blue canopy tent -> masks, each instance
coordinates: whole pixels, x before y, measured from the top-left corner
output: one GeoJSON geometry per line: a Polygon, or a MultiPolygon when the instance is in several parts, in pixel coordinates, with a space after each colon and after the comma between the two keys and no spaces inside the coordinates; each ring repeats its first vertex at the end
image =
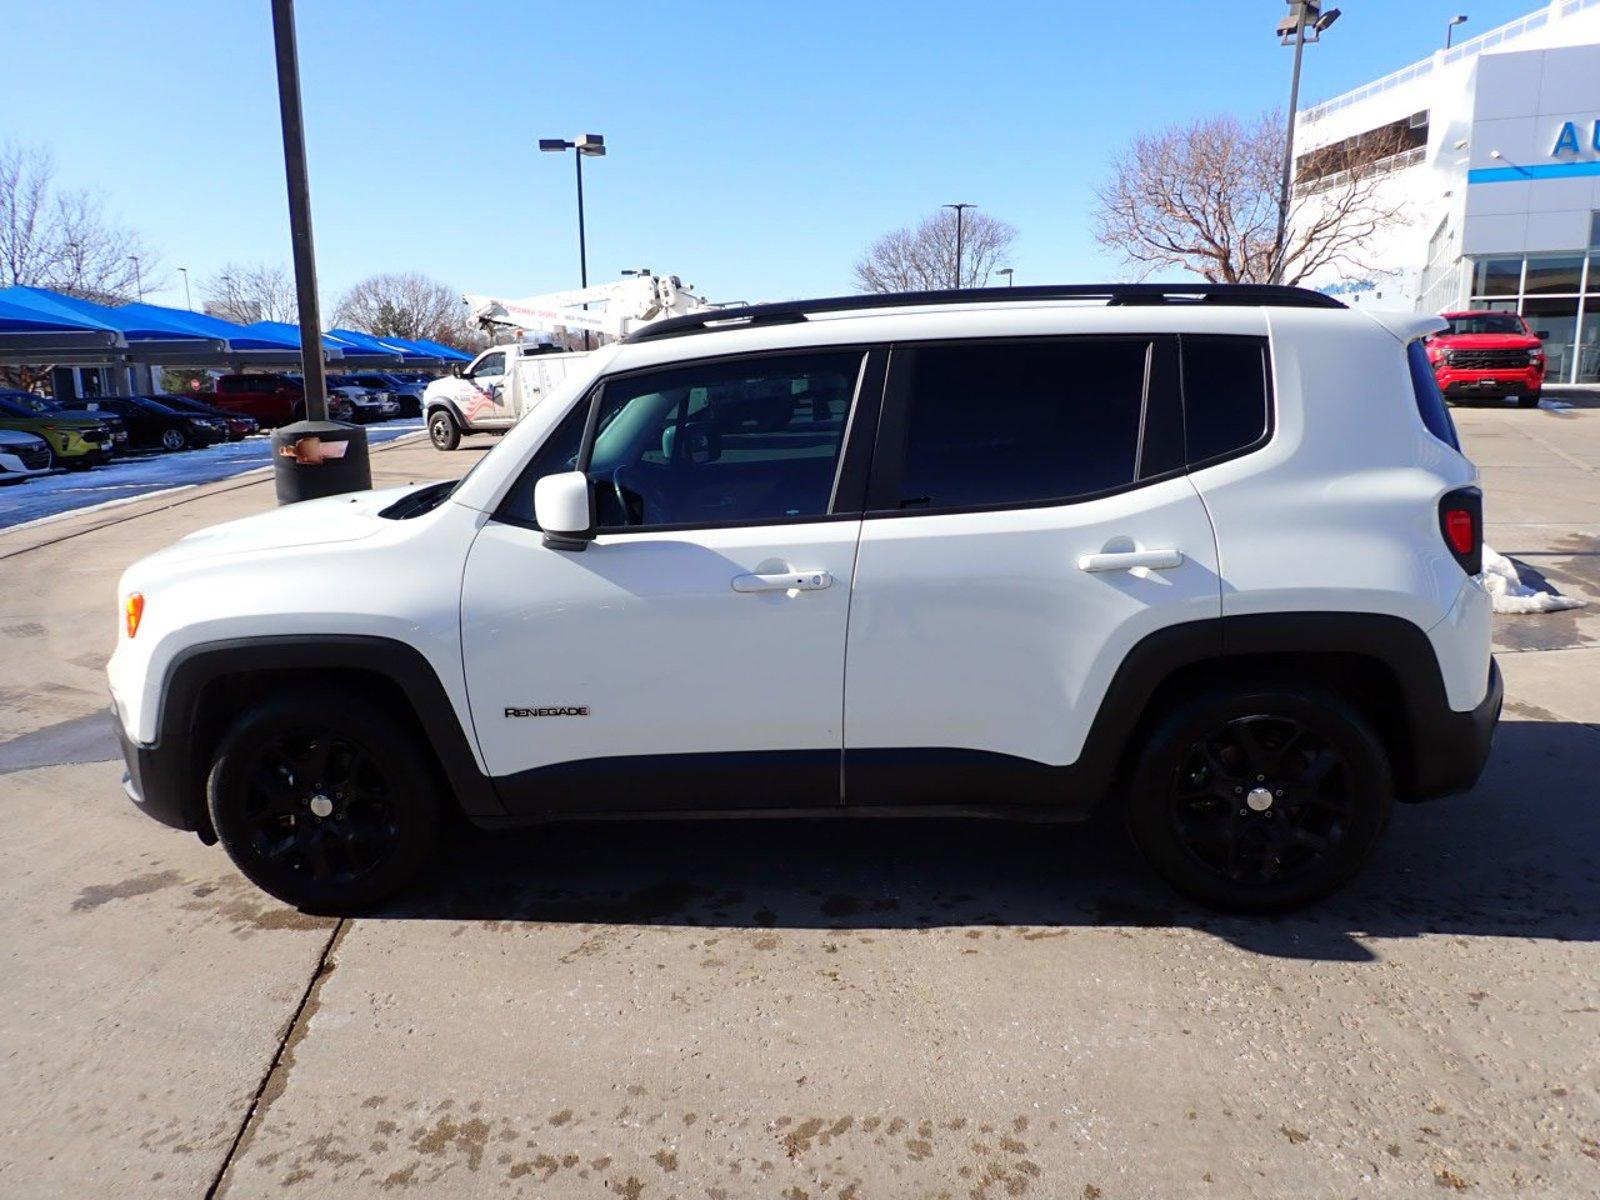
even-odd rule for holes
{"type": "Polygon", "coordinates": [[[37,307],[73,314],[119,331],[127,347],[116,356],[123,361],[172,363],[174,355],[192,354],[209,355],[224,350],[224,338],[217,333],[203,333],[171,319],[161,309],[147,305],[112,307],[84,299],[32,287],[16,287],[6,291],[28,296],[37,307]]]}
{"type": "MultiPolygon", "coordinates": [[[[415,339],[403,344],[409,345],[436,356],[447,362],[470,362],[475,356],[427,339],[415,339]]],[[[396,339],[385,339],[391,341],[396,339]]]]}
{"type": "Polygon", "coordinates": [[[359,331],[335,329],[324,333],[324,340],[338,345],[346,365],[375,367],[399,365],[403,358],[396,350],[359,331]]]}
{"type": "Polygon", "coordinates": [[[103,361],[127,344],[115,327],[56,302],[64,297],[26,287],[0,288],[0,362],[28,365],[69,359],[103,361]]]}
{"type": "Polygon", "coordinates": [[[338,338],[370,352],[388,355],[392,363],[415,366],[435,366],[439,364],[438,356],[413,348],[401,339],[385,336],[380,336],[348,329],[336,328],[329,331],[329,336],[338,338]]]}

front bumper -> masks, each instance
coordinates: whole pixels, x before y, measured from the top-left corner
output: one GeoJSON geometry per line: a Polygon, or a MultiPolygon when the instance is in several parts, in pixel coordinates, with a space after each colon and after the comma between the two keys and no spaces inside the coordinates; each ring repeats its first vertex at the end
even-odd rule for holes
{"type": "Polygon", "coordinates": [[[149,745],[138,743],[128,735],[119,714],[113,709],[112,718],[125,762],[123,789],[126,796],[148,816],[169,827],[196,833],[209,844],[216,840],[205,810],[203,792],[191,764],[188,745],[178,745],[172,738],[149,745]]]}
{"type": "Polygon", "coordinates": [[[1462,712],[1447,709],[1420,720],[1413,714],[1411,788],[1401,799],[1412,801],[1429,800],[1470,790],[1476,784],[1488,759],[1504,699],[1503,681],[1497,664],[1491,658],[1488,683],[1483,700],[1473,709],[1462,712]]]}
{"type": "Polygon", "coordinates": [[[1442,367],[1436,371],[1436,377],[1442,391],[1448,396],[1502,396],[1530,394],[1542,390],[1544,371],[1536,368],[1520,369],[1471,370],[1442,367]]]}

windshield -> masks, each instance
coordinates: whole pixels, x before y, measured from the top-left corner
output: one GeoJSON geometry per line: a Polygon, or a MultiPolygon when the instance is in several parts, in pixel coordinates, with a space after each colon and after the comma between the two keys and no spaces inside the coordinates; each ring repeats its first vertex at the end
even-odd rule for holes
{"type": "Polygon", "coordinates": [[[1527,335],[1527,330],[1521,318],[1514,313],[1479,313],[1448,317],[1447,336],[1493,334],[1527,335]]]}

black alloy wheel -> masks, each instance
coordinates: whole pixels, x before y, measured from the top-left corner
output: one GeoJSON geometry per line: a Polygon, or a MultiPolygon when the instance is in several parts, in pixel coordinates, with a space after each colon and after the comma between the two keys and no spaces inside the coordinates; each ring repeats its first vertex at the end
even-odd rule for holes
{"type": "Polygon", "coordinates": [[[397,891],[415,875],[432,846],[437,820],[436,771],[419,751],[402,717],[363,697],[295,692],[274,693],[245,713],[224,738],[208,779],[208,802],[218,836],[239,869],[264,890],[293,905],[313,911],[348,912],[376,903],[397,891]]]}
{"type": "Polygon", "coordinates": [[[1176,888],[1212,906],[1237,911],[1268,912],[1296,907],[1339,887],[1370,857],[1392,807],[1392,785],[1385,747],[1365,719],[1341,698],[1311,687],[1215,690],[1181,705],[1155,727],[1134,773],[1128,811],[1130,831],[1152,865],[1176,888]]]}

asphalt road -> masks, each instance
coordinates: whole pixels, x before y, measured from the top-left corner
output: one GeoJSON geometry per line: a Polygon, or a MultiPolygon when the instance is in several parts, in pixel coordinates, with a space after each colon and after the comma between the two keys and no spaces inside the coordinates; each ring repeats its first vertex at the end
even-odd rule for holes
{"type": "MultiPolygon", "coordinates": [[[[453,834],[425,885],[379,916],[334,922],[284,909],[245,884],[218,850],[150,823],[123,801],[104,719],[103,663],[113,641],[112,584],[124,564],[191,529],[270,505],[270,482],[251,477],[0,534],[0,1196],[253,1196],[404,1195],[840,1200],[920,1196],[1078,1198],[1476,1195],[1578,1197],[1600,1186],[1600,608],[1496,622],[1510,700],[1487,775],[1471,796],[1400,810],[1374,865],[1354,886],[1315,910],[1280,920],[1221,919],[1176,900],[1150,879],[1114,830],[945,822],[589,824],[515,835],[453,834]]],[[[1600,408],[1457,411],[1468,448],[1485,468],[1489,540],[1561,589],[1600,602],[1600,408]]],[[[379,485],[461,472],[477,457],[408,443],[373,455],[379,485]]]]}

